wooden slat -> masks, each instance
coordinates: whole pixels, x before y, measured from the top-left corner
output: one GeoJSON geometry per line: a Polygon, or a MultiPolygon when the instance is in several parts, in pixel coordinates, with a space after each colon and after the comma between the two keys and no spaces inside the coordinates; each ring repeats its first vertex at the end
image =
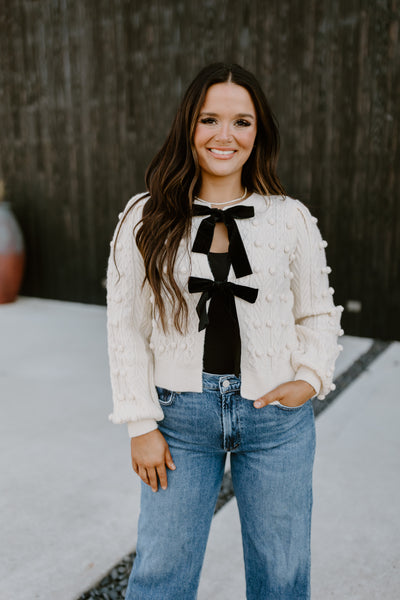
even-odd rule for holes
{"type": "Polygon", "coordinates": [[[151,0],[146,3],[127,0],[2,0],[0,14],[0,119],[1,131],[0,172],[25,235],[28,257],[23,294],[96,303],[105,303],[104,280],[110,237],[119,213],[131,195],[144,189],[143,179],[146,166],[163,141],[185,88],[200,67],[214,60],[236,61],[255,72],[262,84],[280,124],[282,144],[279,172],[289,194],[302,199],[319,219],[320,229],[329,243],[327,252],[336,304],[358,299],[362,304],[361,314],[344,312],[343,325],[347,333],[386,338],[400,338],[398,308],[400,304],[399,113],[400,81],[399,0],[282,1],[201,0],[197,3],[151,0]]]}

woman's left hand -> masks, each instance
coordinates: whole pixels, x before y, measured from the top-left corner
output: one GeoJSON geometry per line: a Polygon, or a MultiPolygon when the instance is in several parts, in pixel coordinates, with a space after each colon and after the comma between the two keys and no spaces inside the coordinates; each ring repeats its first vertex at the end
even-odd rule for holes
{"type": "Polygon", "coordinates": [[[253,404],[255,408],[261,408],[274,401],[279,401],[280,403],[289,407],[296,407],[301,405],[308,401],[316,392],[311,384],[303,380],[295,380],[297,381],[292,381],[281,384],[255,401],[253,404]]]}

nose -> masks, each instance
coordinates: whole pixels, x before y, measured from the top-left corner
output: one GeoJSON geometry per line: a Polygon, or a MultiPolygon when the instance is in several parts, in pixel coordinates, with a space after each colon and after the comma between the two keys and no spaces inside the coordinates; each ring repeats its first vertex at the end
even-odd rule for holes
{"type": "Polygon", "coordinates": [[[216,141],[220,141],[226,143],[232,141],[232,134],[230,128],[230,124],[228,123],[222,123],[215,137],[216,141]]]}

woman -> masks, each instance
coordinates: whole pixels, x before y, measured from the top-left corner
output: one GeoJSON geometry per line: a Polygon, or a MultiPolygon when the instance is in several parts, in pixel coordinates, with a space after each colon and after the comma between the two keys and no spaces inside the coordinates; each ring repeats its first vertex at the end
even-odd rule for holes
{"type": "Polygon", "coordinates": [[[114,233],[108,269],[108,340],[114,411],[110,417],[113,423],[128,423],[133,468],[143,481],[138,531],[137,554],[125,598],[145,600],[190,600],[195,598],[209,530],[224,471],[226,455],[230,451],[232,479],[240,513],[246,574],[247,600],[305,599],[310,597],[310,533],[315,432],[311,398],[316,395],[322,400],[331,388],[334,364],[341,348],[337,342],[342,307],[334,307],[322,239],[315,220],[301,202],[286,196],[275,170],[279,144],[278,129],[266,99],[254,76],[237,65],[218,63],[205,67],[189,86],[165,143],[148,168],[146,179],[148,193],[134,197],[128,204],[114,233]]]}

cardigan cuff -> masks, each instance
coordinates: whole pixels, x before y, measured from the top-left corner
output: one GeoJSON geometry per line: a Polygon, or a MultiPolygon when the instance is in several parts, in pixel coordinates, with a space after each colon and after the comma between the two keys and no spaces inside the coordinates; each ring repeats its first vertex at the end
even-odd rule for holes
{"type": "Polygon", "coordinates": [[[316,393],[312,396],[318,395],[322,387],[321,379],[319,378],[313,370],[305,366],[301,366],[297,371],[295,375],[294,380],[303,380],[309,383],[314,388],[316,393]]]}
{"type": "Polygon", "coordinates": [[[157,421],[154,419],[148,418],[150,419],[145,419],[138,421],[132,421],[128,422],[128,433],[130,438],[139,436],[148,433],[153,430],[157,429],[157,421]]]}

